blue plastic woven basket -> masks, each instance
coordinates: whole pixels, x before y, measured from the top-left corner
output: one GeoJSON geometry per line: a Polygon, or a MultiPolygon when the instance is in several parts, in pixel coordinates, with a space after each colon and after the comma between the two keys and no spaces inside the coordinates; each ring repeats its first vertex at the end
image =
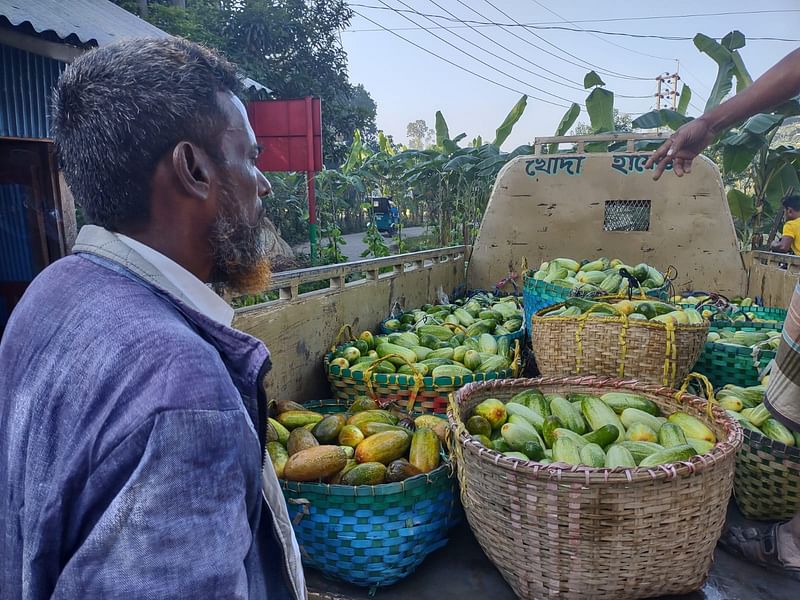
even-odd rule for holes
{"type": "MultiPolygon", "coordinates": [[[[328,576],[360,586],[374,588],[392,585],[412,573],[431,552],[447,544],[449,529],[461,519],[461,510],[454,476],[448,461],[429,473],[413,477],[401,482],[370,486],[350,486],[280,481],[304,564],[319,570],[328,576]]],[[[305,404],[311,409],[323,412],[342,412],[346,404],[333,400],[305,404]]]]}
{"type": "MultiPolygon", "coordinates": [[[[523,301],[524,319],[523,328],[525,332],[529,332],[533,315],[541,309],[563,302],[572,294],[573,290],[540,280],[535,279],[526,272],[523,277],[523,301]]],[[[661,288],[649,290],[646,295],[666,301],[669,297],[669,280],[661,288]]]]}

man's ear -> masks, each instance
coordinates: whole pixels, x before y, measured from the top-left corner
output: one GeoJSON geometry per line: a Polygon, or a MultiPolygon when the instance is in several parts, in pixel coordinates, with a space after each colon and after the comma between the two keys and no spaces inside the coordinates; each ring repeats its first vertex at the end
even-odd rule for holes
{"type": "Polygon", "coordinates": [[[177,143],[172,154],[172,163],[179,185],[187,195],[200,199],[204,199],[210,196],[212,165],[207,154],[192,143],[186,141],[177,143]]]}

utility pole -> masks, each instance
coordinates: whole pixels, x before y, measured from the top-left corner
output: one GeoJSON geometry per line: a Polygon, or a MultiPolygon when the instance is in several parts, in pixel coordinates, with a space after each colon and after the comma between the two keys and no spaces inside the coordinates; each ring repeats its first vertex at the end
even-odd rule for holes
{"type": "Polygon", "coordinates": [[[659,110],[663,108],[671,108],[674,112],[678,108],[678,97],[680,94],[678,91],[678,84],[680,77],[677,70],[673,73],[666,72],[656,77],[657,87],[655,96],[656,100],[655,109],[659,110]]]}

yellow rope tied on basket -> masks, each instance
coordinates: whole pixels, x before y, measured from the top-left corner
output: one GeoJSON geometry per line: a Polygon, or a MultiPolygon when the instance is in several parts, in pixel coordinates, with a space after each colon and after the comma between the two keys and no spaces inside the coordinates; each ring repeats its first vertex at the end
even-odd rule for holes
{"type": "MultiPolygon", "coordinates": [[[[410,398],[406,412],[410,414],[413,409],[419,389],[424,385],[424,377],[416,367],[402,356],[398,354],[389,354],[375,360],[363,371],[367,389],[367,391],[371,398],[376,399],[377,395],[375,392],[373,378],[375,371],[383,361],[395,358],[399,359],[411,368],[413,374],[411,376],[414,382],[411,388],[410,398]]],[[[406,374],[397,374],[401,376],[406,374]]]]}
{"type": "Polygon", "coordinates": [[[342,325],[337,334],[334,342],[331,348],[330,352],[335,352],[336,348],[339,344],[341,340],[344,333],[347,332],[349,337],[349,341],[353,341],[357,338],[353,335],[352,327],[349,323],[348,324],[342,325]]]}
{"type": "Polygon", "coordinates": [[[515,342],[515,346],[512,365],[512,372],[515,379],[518,375],[520,367],[520,358],[521,346],[518,338],[515,342]]]}
{"type": "Polygon", "coordinates": [[[699,373],[693,372],[687,375],[680,388],[675,394],[675,399],[680,402],[681,398],[687,391],[689,386],[693,380],[698,380],[704,386],[707,400],[706,405],[706,413],[709,419],[713,419],[713,409],[712,405],[716,403],[716,399],[713,390],[713,386],[707,377],[699,373]]]}
{"type": "Polygon", "coordinates": [[[452,391],[448,396],[448,406],[454,417],[456,424],[455,432],[450,431],[446,439],[450,450],[450,454],[458,472],[458,476],[461,499],[463,505],[467,507],[467,495],[466,491],[467,485],[467,481],[464,472],[464,463],[462,450],[460,442],[461,434],[465,429],[460,412],[460,408],[455,400],[455,395],[452,391]]]}
{"type": "Polygon", "coordinates": [[[629,325],[629,320],[626,314],[621,314],[622,322],[622,326],[620,330],[619,342],[620,346],[619,369],[619,377],[624,379],[625,367],[625,362],[627,355],[627,336],[629,325]]]}
{"type": "Polygon", "coordinates": [[[677,354],[676,333],[675,323],[671,321],[664,322],[666,333],[666,339],[665,358],[662,381],[663,385],[668,386],[674,381],[677,374],[677,354]]]}
{"type": "Polygon", "coordinates": [[[528,264],[527,257],[523,255],[521,262],[521,273],[524,274],[528,271],[528,264]]]}

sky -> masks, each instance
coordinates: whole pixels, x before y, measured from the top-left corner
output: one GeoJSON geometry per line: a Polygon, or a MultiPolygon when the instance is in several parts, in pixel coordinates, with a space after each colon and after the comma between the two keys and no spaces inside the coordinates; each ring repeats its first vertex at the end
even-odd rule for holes
{"type": "MultiPolygon", "coordinates": [[[[756,78],[800,43],[749,39],[764,36],[800,40],[800,0],[764,0],[760,2],[737,0],[674,0],[666,4],[612,0],[359,0],[348,3],[356,13],[349,28],[340,35],[347,54],[351,82],[363,84],[378,104],[377,126],[399,142],[407,143],[406,124],[421,118],[432,128],[436,110],[442,110],[452,138],[463,131],[469,140],[478,135],[491,142],[498,126],[523,93],[528,95],[527,109],[503,147],[504,151],[533,141],[535,137],[553,135],[570,102],[584,102],[583,76],[592,69],[598,72],[609,90],[615,92],[615,108],[636,116],[654,108],[657,75],[677,72],[693,91],[689,115],[700,115],[716,75],[716,62],[696,49],[691,39],[698,32],[719,39],[730,31],[739,29],[749,40],[740,52],[751,75],[756,78]],[[563,27],[640,35],[674,36],[690,39],[672,40],[605,35],[583,31],[480,25],[472,22],[510,24],[515,22],[543,27],[563,27]],[[691,16],[703,13],[747,13],[709,16],[691,16]],[[409,41],[404,40],[380,27],[395,31],[409,41]]],[[[588,122],[588,116],[583,108],[578,120],[588,122]]]]}

